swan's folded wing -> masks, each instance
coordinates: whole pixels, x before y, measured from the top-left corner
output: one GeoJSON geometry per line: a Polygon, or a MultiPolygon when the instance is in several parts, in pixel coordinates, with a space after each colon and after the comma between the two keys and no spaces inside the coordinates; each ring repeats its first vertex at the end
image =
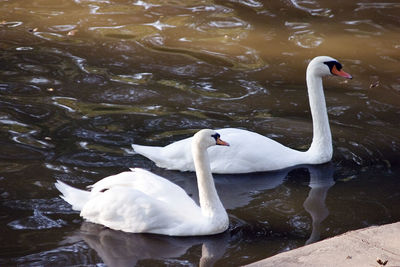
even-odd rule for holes
{"type": "Polygon", "coordinates": [[[257,133],[235,128],[224,128],[226,129],[217,130],[230,145],[229,147],[210,147],[208,150],[210,158],[211,166],[212,171],[216,173],[247,173],[261,171],[281,169],[293,165],[301,164],[295,158],[304,159],[304,155],[300,152],[284,146],[274,140],[261,135],[257,133]]]}
{"type": "Polygon", "coordinates": [[[197,216],[201,213],[199,208],[192,210],[190,215],[187,211],[181,212],[179,208],[180,203],[176,203],[174,207],[167,203],[154,198],[139,191],[131,188],[116,186],[106,191],[97,193],[93,196],[82,209],[81,216],[89,221],[107,226],[113,229],[136,233],[141,233],[145,232],[149,233],[168,234],[177,234],[183,222],[186,222],[192,218],[197,216]]]}
{"type": "Polygon", "coordinates": [[[141,168],[134,168],[130,171],[107,177],[99,181],[91,186],[92,188],[91,192],[95,193],[104,192],[115,187],[122,187],[131,188],[141,192],[148,196],[166,203],[170,205],[174,205],[177,203],[182,203],[182,209],[188,209],[190,210],[198,207],[195,202],[191,199],[183,189],[177,185],[162,177],[141,168]]]}

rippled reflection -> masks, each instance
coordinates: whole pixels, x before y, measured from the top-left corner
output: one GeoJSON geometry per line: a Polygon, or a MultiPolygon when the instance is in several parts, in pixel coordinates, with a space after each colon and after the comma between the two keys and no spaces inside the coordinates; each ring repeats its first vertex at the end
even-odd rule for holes
{"type": "Polygon", "coordinates": [[[185,264],[185,260],[178,259],[189,251],[192,247],[201,246],[201,256],[198,263],[199,266],[213,266],[215,262],[222,257],[226,249],[229,236],[227,233],[218,235],[213,237],[197,238],[177,238],[162,236],[139,234],[129,234],[105,228],[101,226],[88,223],[84,223],[81,228],[79,235],[91,248],[95,250],[107,266],[133,266],[142,260],[165,260],[171,264],[185,264]]]}

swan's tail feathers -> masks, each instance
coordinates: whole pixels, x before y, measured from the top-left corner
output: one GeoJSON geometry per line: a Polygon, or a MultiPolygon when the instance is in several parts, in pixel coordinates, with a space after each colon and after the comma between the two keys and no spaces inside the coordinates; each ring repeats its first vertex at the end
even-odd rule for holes
{"type": "Polygon", "coordinates": [[[79,189],[77,189],[64,183],[58,180],[55,184],[56,188],[63,194],[59,196],[63,199],[71,205],[72,205],[72,209],[75,210],[80,211],[87,202],[89,200],[90,192],[79,189]]]}
{"type": "Polygon", "coordinates": [[[146,146],[142,145],[132,144],[133,151],[151,160],[157,164],[163,162],[162,155],[162,147],[156,146],[146,146]]]}

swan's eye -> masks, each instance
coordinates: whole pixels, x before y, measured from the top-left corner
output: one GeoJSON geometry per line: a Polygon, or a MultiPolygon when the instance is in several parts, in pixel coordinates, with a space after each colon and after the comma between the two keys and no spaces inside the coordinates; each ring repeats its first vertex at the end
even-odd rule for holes
{"type": "Polygon", "coordinates": [[[216,133],[210,136],[213,137],[216,141],[220,138],[220,134],[216,133]]]}
{"type": "Polygon", "coordinates": [[[338,71],[340,71],[342,69],[342,65],[338,62],[335,62],[335,65],[338,71]]]}
{"type": "Polygon", "coordinates": [[[335,66],[338,71],[340,71],[342,69],[342,65],[339,62],[335,61],[327,61],[329,62],[324,62],[324,64],[326,64],[329,68],[332,74],[332,70],[334,66],[335,66]]]}

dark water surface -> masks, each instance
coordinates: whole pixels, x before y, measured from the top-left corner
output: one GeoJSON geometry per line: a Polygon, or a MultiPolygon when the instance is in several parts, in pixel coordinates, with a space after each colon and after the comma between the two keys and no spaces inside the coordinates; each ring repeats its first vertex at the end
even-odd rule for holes
{"type": "Polygon", "coordinates": [[[226,1],[211,1],[36,0],[10,0],[0,2],[0,265],[39,266],[101,265],[117,266],[204,265],[235,266],[248,263],[353,229],[400,221],[400,71],[400,6],[399,2],[290,0],[280,1],[234,0],[226,1]],[[338,59],[354,78],[348,82],[338,78],[327,78],[324,83],[334,145],[334,157],[331,163],[318,166],[305,166],[276,172],[241,175],[215,175],[217,187],[230,218],[230,230],[220,235],[198,238],[174,238],[154,235],[121,233],[83,222],[58,195],[53,183],[58,179],[80,188],[133,166],[149,169],[180,185],[197,200],[195,174],[161,170],[148,160],[132,153],[130,143],[164,145],[192,134],[199,128],[238,127],[258,132],[296,149],[305,150],[311,142],[312,128],[305,83],[305,70],[309,59],[319,55],[329,55],[338,59]]]}

